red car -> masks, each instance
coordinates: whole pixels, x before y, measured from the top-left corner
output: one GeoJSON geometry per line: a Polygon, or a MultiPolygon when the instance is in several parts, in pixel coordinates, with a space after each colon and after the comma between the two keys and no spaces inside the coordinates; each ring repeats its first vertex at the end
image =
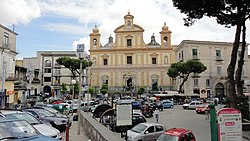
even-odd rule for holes
{"type": "Polygon", "coordinates": [[[202,105],[197,107],[196,109],[196,113],[201,114],[205,114],[205,111],[208,111],[209,109],[208,105],[209,107],[209,103],[203,103],[202,105]]]}
{"type": "Polygon", "coordinates": [[[165,131],[165,132],[161,134],[157,140],[158,141],[196,141],[195,137],[191,130],[186,129],[182,128],[172,128],[165,131]]]}

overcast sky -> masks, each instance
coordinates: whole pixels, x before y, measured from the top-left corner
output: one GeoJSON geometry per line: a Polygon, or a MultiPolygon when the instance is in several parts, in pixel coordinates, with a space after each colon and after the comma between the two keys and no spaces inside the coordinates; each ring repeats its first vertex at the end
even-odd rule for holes
{"type": "MultiPolygon", "coordinates": [[[[144,39],[145,43],[150,43],[150,36],[154,33],[158,42],[160,42],[160,37],[159,33],[165,21],[172,33],[172,45],[178,45],[183,40],[195,40],[214,41],[233,42],[235,33],[235,28],[233,27],[229,29],[216,23],[215,19],[204,18],[196,22],[194,26],[185,28],[183,20],[185,15],[180,13],[174,6],[173,8],[172,0],[1,0],[0,9],[0,23],[13,30],[13,25],[15,25],[15,31],[19,34],[17,37],[17,50],[18,54],[17,58],[30,57],[36,56],[36,51],[53,50],[75,50],[77,43],[84,43],[88,51],[89,48],[89,35],[96,24],[98,26],[101,37],[101,41],[102,45],[105,45],[110,34],[114,37],[114,32],[115,28],[123,24],[124,20],[123,18],[129,11],[134,17],[134,23],[144,28],[144,39]]],[[[250,32],[249,28],[247,30],[247,42],[250,43],[250,39],[248,35],[250,32]]],[[[249,21],[246,26],[250,27],[249,21]]]]}

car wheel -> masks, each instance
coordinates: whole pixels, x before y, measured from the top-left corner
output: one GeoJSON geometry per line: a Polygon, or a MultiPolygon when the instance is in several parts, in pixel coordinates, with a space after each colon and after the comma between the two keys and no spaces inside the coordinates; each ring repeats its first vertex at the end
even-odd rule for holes
{"type": "Polygon", "coordinates": [[[173,105],[171,105],[170,108],[173,108],[173,105]]]}

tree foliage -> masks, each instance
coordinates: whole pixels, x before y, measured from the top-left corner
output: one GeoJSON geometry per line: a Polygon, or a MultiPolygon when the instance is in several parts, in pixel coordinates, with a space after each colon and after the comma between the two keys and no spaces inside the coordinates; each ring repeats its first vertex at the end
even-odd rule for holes
{"type": "Polygon", "coordinates": [[[145,89],[141,87],[141,89],[140,87],[137,93],[138,95],[142,95],[145,91],[145,89]]]}
{"type": "Polygon", "coordinates": [[[107,92],[108,94],[108,85],[107,84],[103,84],[101,89],[100,91],[104,96],[107,92]]]}
{"type": "Polygon", "coordinates": [[[180,84],[178,92],[181,93],[183,93],[183,86],[184,84],[187,80],[190,74],[193,73],[199,74],[203,72],[207,69],[202,62],[201,62],[197,60],[189,60],[186,62],[182,62],[182,61],[175,63],[171,64],[171,67],[169,68],[167,73],[169,77],[173,78],[177,78],[178,77],[182,79],[182,83],[180,84]]]}
{"type": "Polygon", "coordinates": [[[61,91],[64,95],[67,91],[67,84],[66,83],[62,83],[61,87],[61,91]]]}
{"type": "MultiPolygon", "coordinates": [[[[236,26],[235,39],[234,38],[233,48],[231,54],[231,59],[227,69],[228,83],[229,83],[228,87],[228,91],[229,99],[232,99],[230,104],[232,107],[236,107],[237,98],[235,86],[235,78],[234,80],[235,72],[235,68],[237,60],[237,53],[239,48],[240,42],[241,31],[243,26],[243,36],[242,52],[246,52],[245,51],[244,42],[245,38],[244,33],[247,30],[244,28],[245,22],[249,19],[250,15],[250,0],[172,0],[174,5],[178,9],[188,17],[184,18],[184,25],[189,26],[193,25],[196,19],[200,19],[204,16],[212,17],[216,19],[217,23],[224,25],[227,27],[236,26]]],[[[237,81],[237,90],[240,95],[242,95],[242,85],[240,76],[244,62],[240,61],[239,60],[236,77],[237,81]]],[[[240,57],[242,61],[244,57],[243,53],[242,53],[239,57],[240,57]]]]}
{"type": "Polygon", "coordinates": [[[89,87],[88,90],[91,95],[94,94],[94,89],[91,87],[89,87]]]}
{"type": "MultiPolygon", "coordinates": [[[[75,78],[77,73],[79,76],[80,72],[79,73],[80,65],[80,60],[78,59],[67,57],[60,57],[62,58],[58,58],[56,61],[59,65],[63,65],[64,67],[69,69],[73,75],[73,78],[75,78]]],[[[88,68],[87,67],[92,65],[92,62],[84,59],[82,61],[82,69],[88,68]]]]}

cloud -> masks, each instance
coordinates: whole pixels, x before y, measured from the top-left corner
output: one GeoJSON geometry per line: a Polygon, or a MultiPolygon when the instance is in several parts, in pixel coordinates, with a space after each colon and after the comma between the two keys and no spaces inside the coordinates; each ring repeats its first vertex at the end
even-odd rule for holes
{"type": "Polygon", "coordinates": [[[5,25],[16,24],[26,24],[30,23],[33,19],[39,18],[41,15],[40,6],[39,8],[39,3],[36,2],[38,1],[26,0],[1,0],[0,9],[0,22],[5,25]]]}
{"type": "Polygon", "coordinates": [[[89,32],[89,30],[85,28],[84,28],[81,26],[73,25],[69,23],[48,23],[44,25],[43,24],[43,28],[45,28],[47,30],[55,32],[59,32],[71,34],[77,35],[88,34],[89,32]]]}

